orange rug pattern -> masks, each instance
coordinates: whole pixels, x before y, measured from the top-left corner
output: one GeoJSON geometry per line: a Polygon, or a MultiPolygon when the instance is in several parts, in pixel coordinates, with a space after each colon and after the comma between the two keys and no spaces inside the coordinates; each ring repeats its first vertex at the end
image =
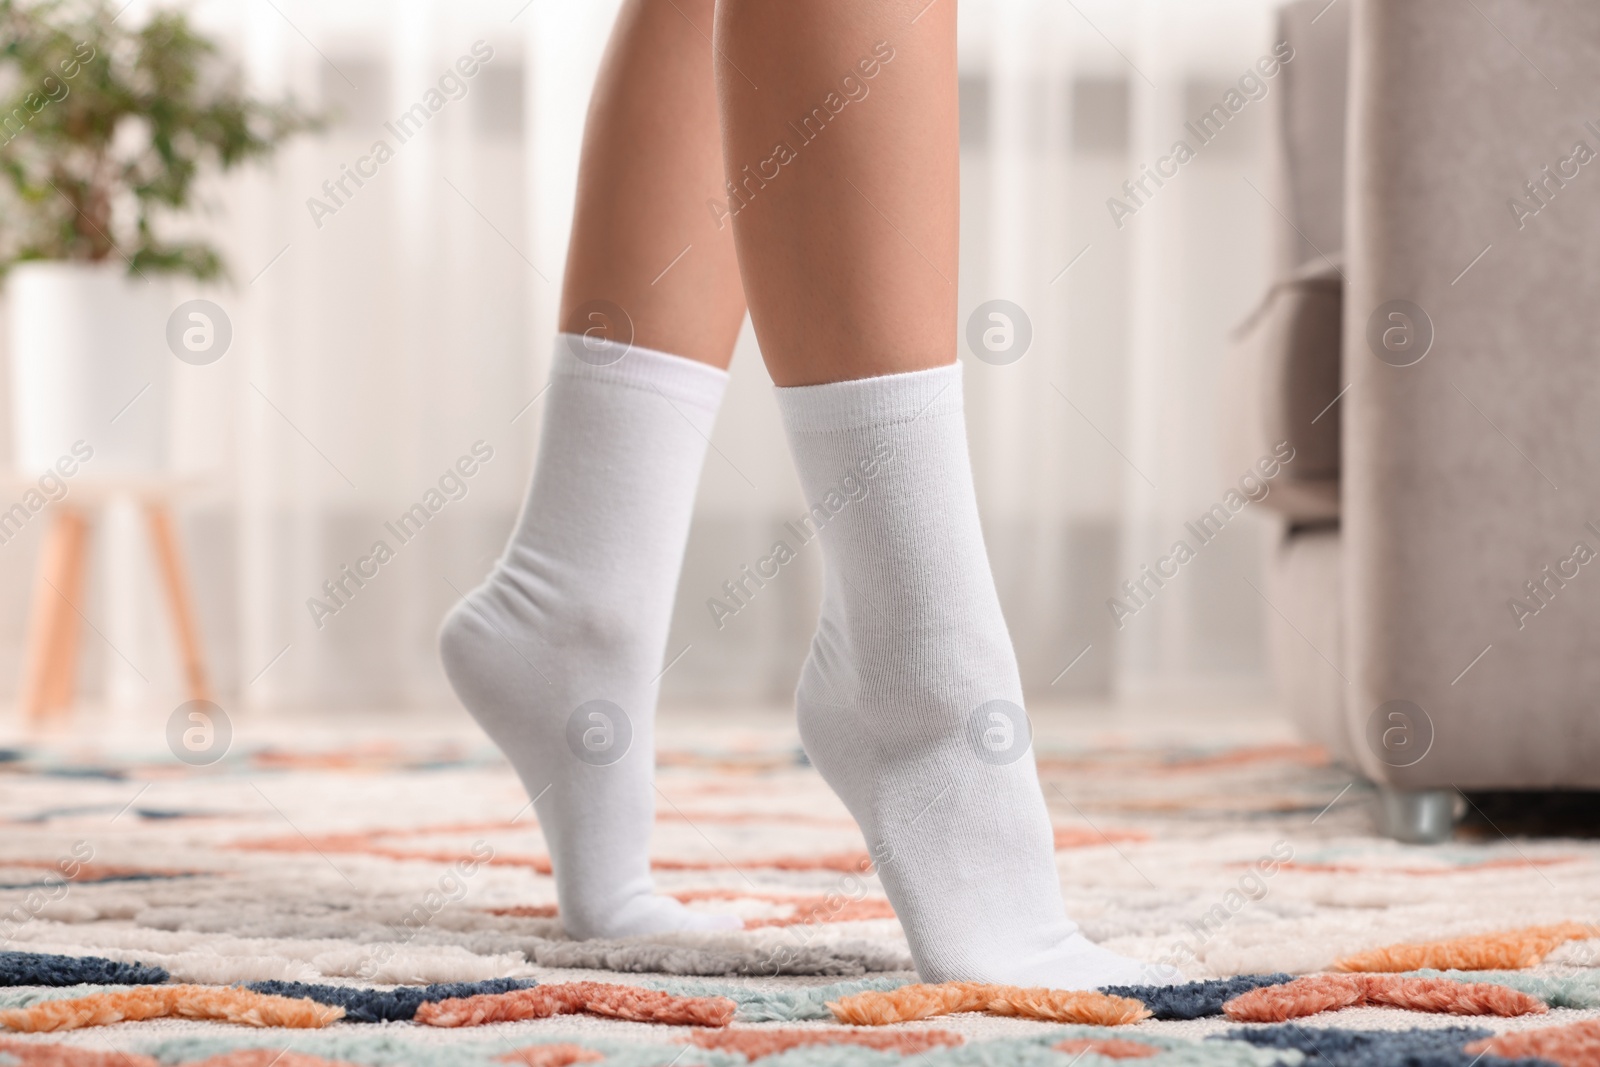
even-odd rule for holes
{"type": "Polygon", "coordinates": [[[0,1055],[8,1057],[1,1062],[18,1067],[162,1067],[156,1060],[146,1055],[116,1051],[104,1051],[57,1044],[40,1044],[11,1040],[0,1039],[0,1055]]]}
{"type": "Polygon", "coordinates": [[[1067,991],[967,982],[907,985],[887,992],[865,992],[845,997],[827,1005],[839,1021],[855,1025],[876,1026],[965,1012],[976,1012],[1054,1022],[1109,1026],[1124,1025],[1149,1017],[1152,1013],[1138,1000],[1088,991],[1067,991]]]}
{"type": "Polygon", "coordinates": [[[644,988],[593,982],[576,982],[544,985],[502,994],[489,994],[425,1003],[416,1010],[415,1022],[436,1027],[461,1027],[583,1013],[638,1022],[717,1027],[728,1026],[737,1010],[736,1001],[723,997],[683,997],[644,988]]]}
{"type": "Polygon", "coordinates": [[[496,1058],[496,1062],[521,1065],[521,1067],[569,1067],[573,1064],[595,1062],[606,1059],[602,1053],[569,1043],[552,1043],[519,1048],[496,1058]]]}
{"type": "Polygon", "coordinates": [[[1399,972],[1425,969],[1448,970],[1513,970],[1536,966],[1556,947],[1566,942],[1600,937],[1600,927],[1574,922],[1537,926],[1427,943],[1394,945],[1344,957],[1335,963],[1338,970],[1361,972],[1399,972]]]}
{"type": "Polygon", "coordinates": [[[267,1048],[236,1050],[208,1057],[194,1063],[191,1067],[360,1067],[360,1065],[344,1060],[332,1060],[291,1050],[279,1050],[267,1048]]]}
{"type": "Polygon", "coordinates": [[[1433,1013],[1509,1016],[1544,1013],[1549,1009],[1536,997],[1502,986],[1483,983],[1462,983],[1443,978],[1409,978],[1384,974],[1335,974],[1310,976],[1280,985],[1261,987],[1228,1001],[1222,1008],[1228,1017],[1238,1022],[1281,1022],[1323,1012],[1361,1006],[1383,1006],[1433,1013]]]}
{"type": "Polygon", "coordinates": [[[691,1035],[690,1041],[699,1047],[739,1053],[752,1060],[797,1048],[821,1045],[849,1045],[913,1055],[936,1048],[960,1046],[965,1040],[960,1034],[941,1030],[920,1030],[891,1032],[838,1028],[731,1029],[708,1031],[691,1035]]]}
{"type": "Polygon", "coordinates": [[[266,995],[230,987],[211,987],[192,985],[140,987],[124,991],[61,1000],[45,1001],[28,1007],[0,1011],[0,1027],[23,1032],[61,1031],[166,1017],[216,1021],[256,1027],[319,1028],[343,1017],[345,1010],[308,1000],[266,995]]]}
{"type": "Polygon", "coordinates": [[[1547,1060],[1565,1067],[1593,1067],[1600,1062],[1600,1020],[1588,1020],[1574,1024],[1502,1034],[1466,1045],[1464,1051],[1473,1055],[1488,1055],[1510,1059],[1533,1058],[1547,1060]]]}

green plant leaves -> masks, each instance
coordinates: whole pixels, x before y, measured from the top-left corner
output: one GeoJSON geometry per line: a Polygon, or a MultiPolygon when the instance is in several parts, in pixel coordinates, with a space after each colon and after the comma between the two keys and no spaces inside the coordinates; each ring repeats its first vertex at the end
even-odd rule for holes
{"type": "Polygon", "coordinates": [[[124,25],[106,0],[0,0],[0,273],[22,260],[125,261],[132,272],[182,274],[201,279],[219,278],[227,273],[220,252],[202,241],[164,241],[159,224],[196,211],[196,181],[210,169],[223,171],[270,155],[291,135],[320,127],[323,119],[291,102],[260,101],[245,93],[238,69],[226,59],[217,43],[197,32],[182,11],[160,11],[142,25],[124,25]]]}

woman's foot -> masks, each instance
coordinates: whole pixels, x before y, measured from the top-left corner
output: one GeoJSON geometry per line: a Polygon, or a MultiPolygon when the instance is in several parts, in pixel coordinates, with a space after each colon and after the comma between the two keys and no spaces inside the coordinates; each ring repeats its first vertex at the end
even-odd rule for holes
{"type": "Polygon", "coordinates": [[[1054,858],[1053,833],[1036,775],[1014,654],[999,607],[979,525],[966,442],[959,364],[902,374],[778,390],[779,402],[824,553],[825,587],[821,619],[797,694],[800,731],[809,756],[859,822],[888,896],[904,928],[919,973],[925,981],[972,980],[1073,990],[1146,980],[1147,967],[1088,942],[1065,913],[1054,858]]]}
{"type": "Polygon", "coordinates": [[[551,853],[564,929],[575,938],[634,936],[680,930],[728,930],[742,925],[735,917],[701,915],[654,893],[647,851],[654,818],[654,720],[656,688],[696,485],[727,373],[707,365],[644,349],[612,349],[559,337],[533,485],[512,539],[491,576],[453,609],[440,631],[440,650],[447,676],[461,701],[513,764],[528,791],[551,853]]]}

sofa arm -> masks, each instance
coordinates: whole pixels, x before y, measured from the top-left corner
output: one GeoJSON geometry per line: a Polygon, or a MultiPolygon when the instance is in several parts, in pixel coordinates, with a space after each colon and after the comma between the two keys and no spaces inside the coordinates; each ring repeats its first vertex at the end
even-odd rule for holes
{"type": "Polygon", "coordinates": [[[1227,393],[1235,409],[1224,423],[1224,451],[1230,469],[1248,470],[1260,456],[1273,454],[1284,442],[1294,450],[1261,505],[1296,523],[1322,523],[1339,517],[1340,425],[1334,402],[1340,394],[1342,281],[1336,262],[1318,260],[1272,286],[1257,309],[1236,329],[1230,339],[1227,393]]]}
{"type": "Polygon", "coordinates": [[[1600,265],[1600,6],[1586,0],[1358,0],[1354,11],[1347,162],[1344,370],[1352,389],[1341,403],[1347,725],[1367,773],[1400,788],[1600,787],[1600,562],[1600,462],[1600,302],[1593,293],[1600,265]],[[1385,729],[1383,705],[1400,699],[1415,706],[1407,732],[1385,729]]]}

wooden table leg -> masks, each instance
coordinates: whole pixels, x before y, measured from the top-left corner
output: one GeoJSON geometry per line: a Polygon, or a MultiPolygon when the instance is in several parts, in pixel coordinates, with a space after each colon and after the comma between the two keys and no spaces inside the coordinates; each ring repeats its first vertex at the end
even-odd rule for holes
{"type": "Polygon", "coordinates": [[[198,624],[183,558],[179,548],[170,510],[164,501],[150,500],[144,503],[149,531],[171,608],[190,700],[212,700],[199,634],[198,624]]]}
{"type": "Polygon", "coordinates": [[[71,706],[75,685],[77,649],[80,626],[77,604],[81,600],[87,547],[88,519],[82,510],[68,505],[56,505],[42,545],[29,626],[29,647],[19,704],[26,722],[36,725],[71,706]]]}

